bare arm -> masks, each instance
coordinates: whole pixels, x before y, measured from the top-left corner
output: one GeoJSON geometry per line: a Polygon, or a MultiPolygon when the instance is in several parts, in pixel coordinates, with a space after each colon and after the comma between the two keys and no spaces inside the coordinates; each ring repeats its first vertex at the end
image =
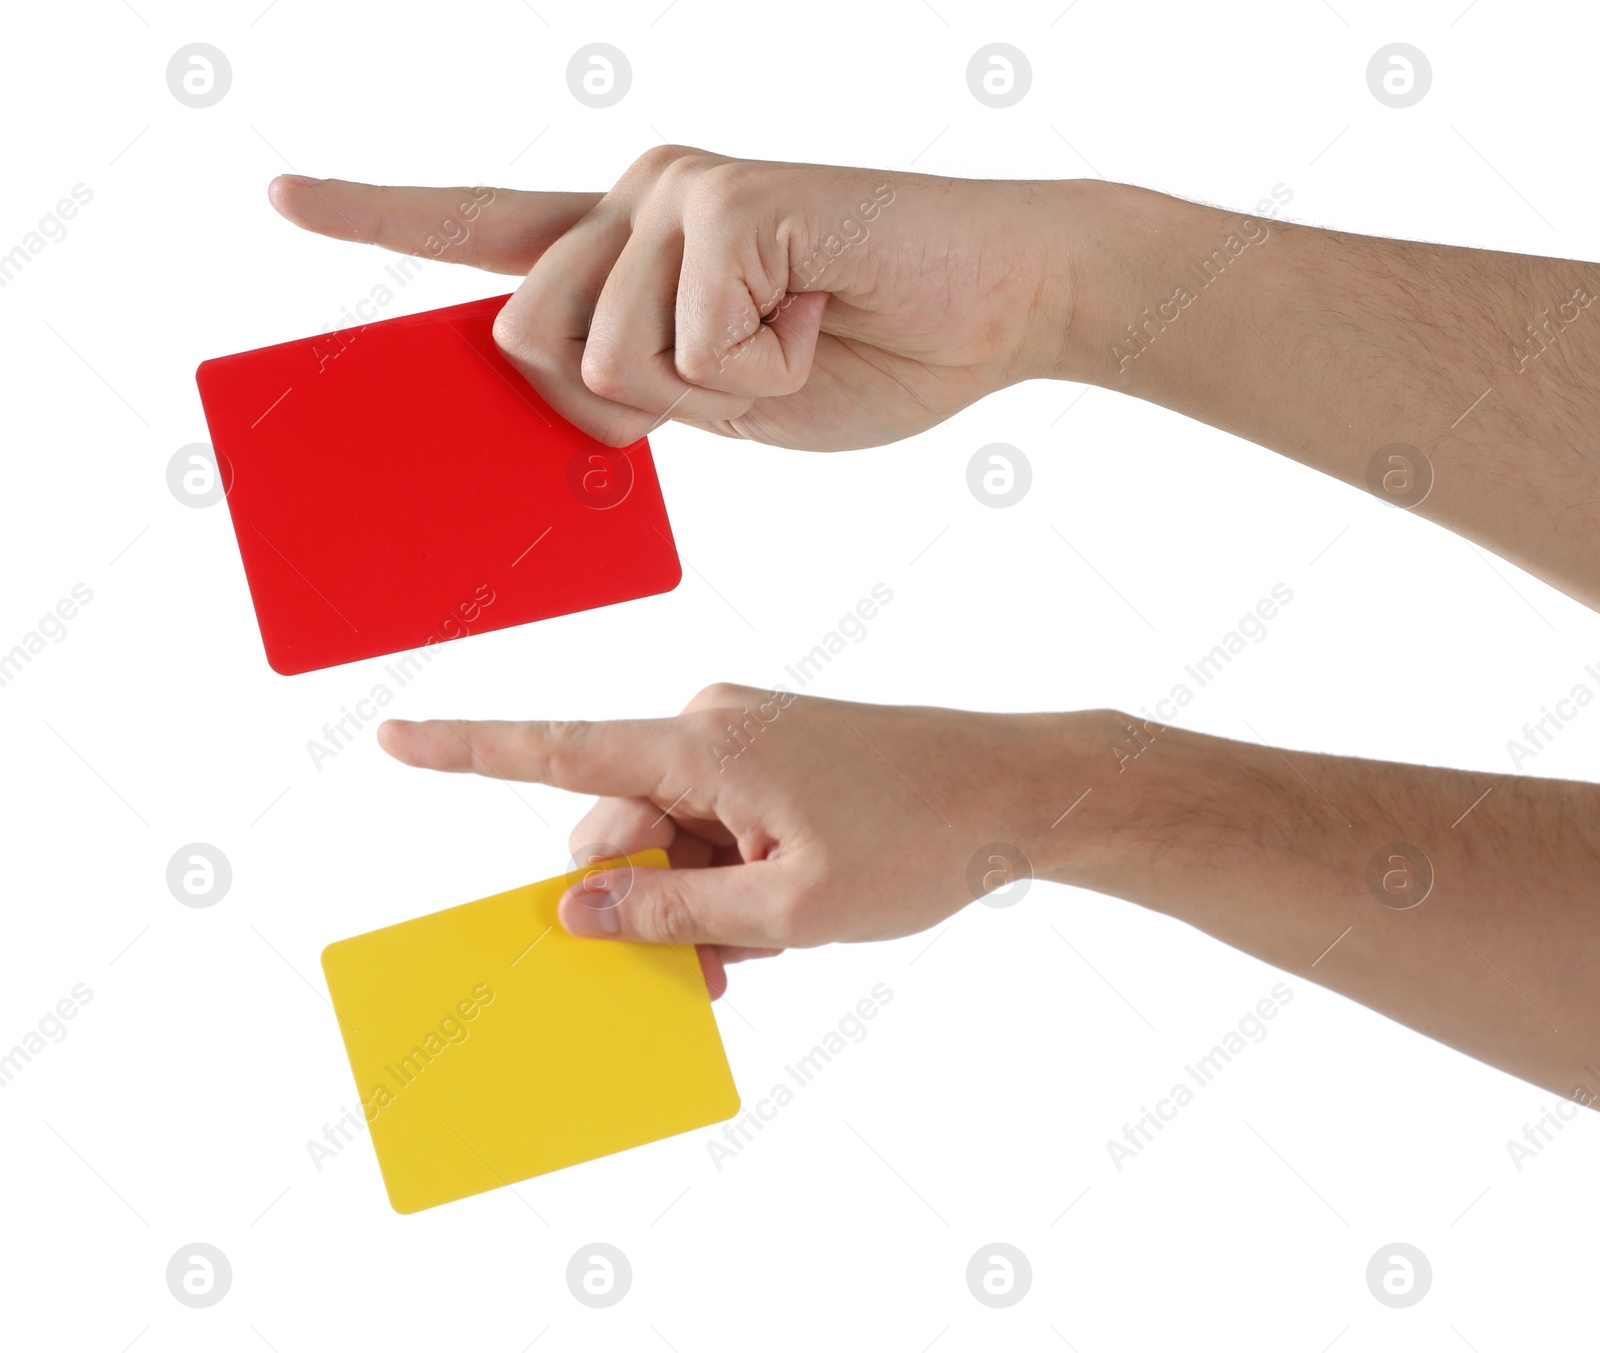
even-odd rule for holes
{"type": "Polygon", "coordinates": [[[1313,980],[1484,1061],[1587,1104],[1600,1092],[1600,786],[1467,772],[1278,750],[1122,719],[1104,756],[1121,761],[1077,812],[1070,839],[1046,848],[1047,873],[1133,901],[1181,920],[1274,965],[1313,980]]]}
{"type": "Polygon", "coordinates": [[[1099,185],[1074,208],[1075,307],[1061,373],[1156,402],[1276,450],[1352,484],[1363,486],[1484,545],[1593,607],[1600,607],[1600,370],[1600,269],[1587,263],[1353,235],[1245,217],[1131,187],[1099,185]]]}

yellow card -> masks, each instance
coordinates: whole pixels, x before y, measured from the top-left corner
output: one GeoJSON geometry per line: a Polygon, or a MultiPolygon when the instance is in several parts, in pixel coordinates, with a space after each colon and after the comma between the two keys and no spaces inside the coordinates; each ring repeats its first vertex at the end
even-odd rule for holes
{"type": "MultiPolygon", "coordinates": [[[[738,1113],[739,1101],[694,949],[572,937],[556,921],[558,898],[586,872],[581,870],[330,944],[322,954],[323,967],[391,1205],[406,1214],[720,1121],[738,1113]]],[[[626,858],[633,867],[668,867],[664,851],[651,849],[626,858]]]]}

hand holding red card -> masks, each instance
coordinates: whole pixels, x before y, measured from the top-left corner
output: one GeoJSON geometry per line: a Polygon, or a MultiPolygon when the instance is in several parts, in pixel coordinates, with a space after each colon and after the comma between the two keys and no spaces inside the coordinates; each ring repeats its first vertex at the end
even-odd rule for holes
{"type": "Polygon", "coordinates": [[[614,450],[562,420],[503,358],[492,337],[493,320],[508,298],[501,296],[206,361],[196,376],[269,664],[280,674],[299,673],[668,591],[679,582],[681,571],[647,441],[614,450]]]}

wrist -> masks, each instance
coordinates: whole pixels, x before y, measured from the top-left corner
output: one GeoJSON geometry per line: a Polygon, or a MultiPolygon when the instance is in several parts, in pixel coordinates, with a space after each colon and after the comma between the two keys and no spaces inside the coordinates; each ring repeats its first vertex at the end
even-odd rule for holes
{"type": "Polygon", "coordinates": [[[1061,299],[1042,318],[1041,345],[1048,344],[1050,378],[1084,383],[1109,384],[1117,374],[1111,348],[1145,303],[1145,276],[1159,270],[1157,217],[1172,200],[1156,193],[1096,179],[1083,179],[1060,184],[1054,201],[1052,247],[1057,277],[1050,291],[1061,299]]]}
{"type": "Polygon", "coordinates": [[[1294,794],[1256,754],[1262,749],[1165,725],[1152,719],[1115,710],[1094,710],[1055,716],[1054,737],[1038,739],[1036,802],[1048,811],[1035,816],[1023,838],[1037,877],[1126,899],[1169,914],[1195,903],[1195,919],[1219,898],[1233,894],[1242,857],[1264,847],[1265,826],[1294,794]]]}
{"type": "MultiPolygon", "coordinates": [[[[1036,876],[1128,900],[1226,938],[1234,935],[1241,916],[1264,898],[1287,896],[1345,899],[1360,894],[1363,839],[1373,833],[1365,794],[1341,780],[1341,759],[1296,756],[1302,763],[1313,762],[1302,775],[1275,749],[1170,727],[1147,718],[1114,711],[1095,711],[1074,716],[1072,768],[1090,791],[1065,818],[1033,835],[1036,876]],[[1343,807],[1341,814],[1305,776],[1321,782],[1343,807]]],[[[1395,831],[1382,824],[1376,839],[1395,831]]]]}
{"type": "Polygon", "coordinates": [[[1011,751],[1003,759],[1022,773],[1008,776],[1012,801],[1008,815],[1014,843],[1028,856],[1034,877],[1113,893],[1125,861],[1142,856],[1149,845],[1141,830],[1158,788],[1166,793],[1165,777],[1131,775],[1134,765],[1151,761],[1142,752],[1152,744],[1161,725],[1110,709],[1006,717],[1015,725],[1011,751]]]}
{"type": "Polygon", "coordinates": [[[1069,301],[1051,316],[1059,335],[1051,373],[1054,378],[1129,390],[1134,375],[1144,384],[1149,363],[1138,361],[1149,349],[1173,350],[1200,341],[1198,324],[1182,317],[1242,252],[1256,253],[1274,232],[1267,221],[1190,202],[1146,189],[1102,180],[1084,180],[1062,185],[1055,224],[1069,301]]]}

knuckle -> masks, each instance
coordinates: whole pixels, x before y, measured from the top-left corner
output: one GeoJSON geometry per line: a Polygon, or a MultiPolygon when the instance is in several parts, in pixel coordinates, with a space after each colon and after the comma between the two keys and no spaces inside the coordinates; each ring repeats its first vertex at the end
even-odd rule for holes
{"type": "Polygon", "coordinates": [[[580,768],[591,725],[582,721],[552,721],[539,726],[538,734],[543,736],[545,769],[552,780],[559,782],[568,778],[580,768]]]}
{"type": "Polygon", "coordinates": [[[723,371],[737,345],[737,335],[723,335],[706,342],[692,342],[681,345],[674,353],[674,367],[679,377],[689,385],[703,387],[714,381],[723,371]]]}
{"type": "Polygon", "coordinates": [[[618,353],[607,344],[591,341],[585,348],[580,367],[580,373],[585,386],[595,395],[612,402],[624,402],[629,383],[625,364],[618,353]]]}
{"type": "Polygon", "coordinates": [[[698,710],[724,708],[736,706],[745,701],[752,692],[750,688],[732,682],[718,681],[704,688],[695,696],[689,708],[698,710]]]}
{"type": "Polygon", "coordinates": [[[670,167],[684,156],[684,148],[663,144],[649,148],[633,162],[623,176],[623,182],[641,179],[653,181],[659,179],[670,167]]]}
{"type": "Polygon", "coordinates": [[[678,154],[661,169],[656,181],[661,192],[667,201],[678,202],[686,201],[704,171],[698,157],[687,154],[678,154]]]}
{"type": "Polygon", "coordinates": [[[614,416],[584,418],[581,425],[586,432],[596,440],[614,449],[626,448],[640,441],[648,431],[648,416],[622,413],[614,416]]]}
{"type": "Polygon", "coordinates": [[[529,356],[534,352],[535,336],[512,304],[508,303],[495,318],[492,328],[492,338],[503,355],[512,360],[529,356]]]}
{"type": "Polygon", "coordinates": [[[686,945],[695,939],[695,928],[693,912],[687,900],[679,890],[673,887],[658,886],[649,896],[640,900],[635,910],[635,920],[642,937],[671,945],[686,945]]]}
{"type": "Polygon", "coordinates": [[[722,170],[729,162],[701,151],[686,150],[666,167],[661,176],[662,186],[671,190],[671,197],[685,218],[692,219],[709,209],[720,215],[727,213],[729,203],[716,193],[722,170]]]}

